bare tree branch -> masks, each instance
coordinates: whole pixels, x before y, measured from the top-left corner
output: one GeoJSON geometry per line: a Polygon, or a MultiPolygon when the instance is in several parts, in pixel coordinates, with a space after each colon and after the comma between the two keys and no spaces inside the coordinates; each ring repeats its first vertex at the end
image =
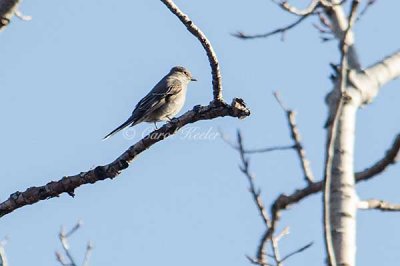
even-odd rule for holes
{"type": "MultiPolygon", "coordinates": [[[[78,221],[74,227],[67,232],[65,232],[64,228],[61,229],[59,234],[59,238],[64,252],[68,260],[59,252],[56,252],[56,258],[59,263],[63,266],[78,266],[70,250],[70,248],[68,238],[74,234],[82,225],[82,221],[78,221]]],[[[92,244],[89,242],[87,245],[84,258],[82,264],[82,266],[88,266],[89,262],[90,255],[93,248],[92,244]]]]}
{"type": "Polygon", "coordinates": [[[271,237],[271,243],[273,254],[272,258],[273,257],[274,258],[276,265],[277,266],[283,266],[281,259],[280,250],[279,252],[278,241],[274,238],[276,237],[271,237]]]}
{"type": "Polygon", "coordinates": [[[72,176],[66,176],[59,180],[50,182],[45,185],[37,187],[32,187],[23,192],[16,192],[11,194],[9,198],[0,204],[0,217],[1,217],[15,210],[24,206],[33,204],[39,201],[57,197],[63,193],[67,193],[72,196],[74,195],[74,190],[82,185],[88,184],[92,184],[101,180],[112,179],[116,177],[125,169],[129,167],[129,163],[141,153],[160,141],[176,133],[181,128],[186,125],[197,121],[213,119],[219,117],[229,116],[241,118],[247,117],[250,113],[241,99],[234,99],[231,104],[221,103],[214,105],[213,103],[207,106],[197,106],[176,119],[175,119],[149,134],[144,138],[133,145],[114,161],[109,164],[102,166],[98,166],[91,170],[72,176]]]}
{"type": "MultiPolygon", "coordinates": [[[[62,228],[59,234],[59,238],[63,249],[70,262],[68,264],[72,266],[78,266],[75,261],[75,260],[70,251],[70,249],[68,241],[68,237],[80,227],[79,225],[74,227],[76,228],[75,230],[71,230],[71,233],[69,234],[64,232],[64,228],[63,230],[62,228]]],[[[65,262],[61,260],[59,260],[60,263],[64,265],[65,265],[65,262]]],[[[57,259],[59,259],[59,256],[57,256],[57,259]]]]}
{"type": "MultiPolygon", "coordinates": [[[[249,190],[252,196],[253,200],[256,205],[260,215],[261,216],[263,221],[267,228],[269,228],[271,224],[270,218],[268,216],[261,198],[260,195],[261,192],[255,188],[254,180],[254,176],[250,173],[249,166],[249,162],[244,153],[244,149],[243,145],[242,138],[240,131],[238,129],[237,134],[237,139],[239,150],[241,160],[242,164],[240,167],[241,172],[246,176],[249,183],[249,190]]],[[[264,253],[261,253],[258,257],[257,259],[259,263],[264,265],[268,262],[264,253]]]]}
{"type": "Polygon", "coordinates": [[[90,241],[87,243],[84,259],[82,265],[83,266],[89,266],[89,261],[93,248],[93,246],[91,242],[90,241]]]}
{"type": "Polygon", "coordinates": [[[262,257],[265,251],[268,240],[272,240],[274,232],[275,232],[277,225],[278,222],[280,218],[280,211],[282,210],[280,197],[278,197],[278,198],[271,206],[270,212],[271,214],[270,225],[266,230],[261,239],[258,246],[257,253],[257,257],[259,261],[262,257]]]}
{"type": "MultiPolygon", "coordinates": [[[[283,266],[283,262],[288,256],[283,259],[281,259],[278,243],[283,236],[289,234],[289,230],[287,226],[281,233],[274,237],[275,225],[279,217],[279,213],[271,210],[272,216],[273,216],[272,221],[269,217],[260,196],[261,191],[257,190],[254,183],[254,176],[250,173],[249,166],[249,160],[245,157],[243,141],[240,131],[238,131],[237,136],[238,150],[240,155],[242,166],[241,164],[240,169],[245,176],[246,176],[249,183],[249,189],[252,196],[253,200],[256,205],[260,215],[267,229],[266,232],[267,232],[260,242],[258,249],[257,255],[257,259],[254,259],[248,256],[247,257],[252,263],[260,265],[270,265],[267,260],[267,257],[265,252],[265,248],[269,240],[270,241],[273,253],[274,254],[270,256],[274,259],[276,266],[283,266]]],[[[292,255],[298,253],[307,248],[305,248],[293,253],[292,255]]],[[[291,255],[289,254],[289,258],[291,255]]]]}
{"type": "Polygon", "coordinates": [[[173,14],[177,16],[181,22],[185,25],[189,32],[193,34],[200,42],[205,50],[209,60],[212,72],[212,79],[214,99],[216,101],[223,101],[222,92],[222,79],[220,71],[219,63],[215,52],[210,42],[202,31],[195,25],[191,19],[176,6],[172,0],[161,0],[173,14]]]}
{"type": "Polygon", "coordinates": [[[307,183],[310,184],[315,181],[314,176],[314,175],[311,168],[309,160],[307,159],[305,150],[301,142],[301,136],[298,128],[296,122],[295,117],[296,115],[294,111],[287,108],[285,106],[280,98],[278,92],[275,92],[274,95],[277,101],[283,110],[286,114],[291,134],[292,139],[295,144],[295,149],[298,155],[302,169],[304,174],[304,178],[307,183]]]}
{"type": "Polygon", "coordinates": [[[370,200],[360,201],[357,208],[365,210],[370,209],[380,210],[383,211],[396,212],[400,211],[400,204],[393,204],[382,200],[372,199],[368,199],[370,200]]]}
{"type": "Polygon", "coordinates": [[[386,170],[389,165],[396,163],[400,153],[400,134],[398,134],[395,138],[395,139],[390,149],[387,150],[385,156],[370,167],[358,173],[356,173],[356,179],[359,180],[367,180],[375,176],[376,175],[381,173],[386,170]]]}
{"type": "Polygon", "coordinates": [[[239,169],[244,173],[248,180],[249,184],[249,189],[254,201],[255,202],[261,216],[265,225],[268,226],[270,225],[270,221],[267,213],[265,209],[264,205],[260,196],[260,191],[255,188],[254,180],[254,176],[250,173],[249,166],[249,162],[247,158],[245,157],[241,133],[240,131],[237,131],[237,135],[239,150],[241,160],[242,164],[239,169]]]}
{"type": "MultiPolygon", "coordinates": [[[[275,238],[274,235],[277,221],[279,220],[279,214],[281,209],[280,205],[281,205],[280,201],[276,200],[271,208],[271,214],[272,218],[269,217],[260,196],[261,192],[260,190],[256,189],[254,182],[254,176],[250,173],[249,166],[249,160],[245,156],[245,150],[241,133],[238,130],[237,135],[237,147],[229,142],[227,143],[233,146],[235,149],[239,151],[240,156],[242,165],[240,167],[241,172],[246,176],[249,183],[249,190],[266,227],[266,231],[261,239],[257,250],[256,259],[254,259],[248,256],[247,257],[253,264],[264,265],[269,265],[265,251],[268,241],[270,241],[273,252],[272,258],[275,260],[276,266],[283,266],[283,260],[280,255],[278,244],[279,240],[285,235],[288,234],[288,228],[286,228],[279,234],[275,238]]],[[[308,183],[311,185],[314,183],[308,183]]],[[[299,253],[300,251],[293,253],[299,253]]]]}
{"type": "MultiPolygon", "coordinates": [[[[263,148],[247,149],[243,147],[243,153],[246,154],[266,153],[275,151],[279,151],[295,149],[297,147],[294,145],[290,146],[288,145],[286,146],[274,146],[263,148]]],[[[240,147],[226,136],[222,131],[220,131],[220,135],[222,140],[232,148],[237,151],[240,152],[240,147]]]]}
{"type": "Polygon", "coordinates": [[[276,146],[264,148],[254,149],[247,149],[243,151],[246,154],[266,153],[276,151],[291,150],[296,148],[297,147],[293,145],[291,146],[276,146]]]}
{"type": "Polygon", "coordinates": [[[313,242],[311,242],[302,247],[297,250],[294,251],[290,253],[283,258],[282,258],[281,262],[283,262],[288,259],[294,255],[298,254],[299,253],[303,252],[309,248],[313,245],[313,242]]]}
{"type": "Polygon", "coordinates": [[[368,0],[366,4],[362,10],[361,11],[357,19],[357,21],[361,20],[361,19],[366,13],[372,5],[376,3],[376,0],[368,0]]]}
{"type": "Polygon", "coordinates": [[[274,30],[266,33],[261,34],[257,34],[251,35],[238,31],[238,32],[231,34],[235,37],[246,40],[250,39],[265,38],[281,33],[283,37],[286,32],[295,27],[305,20],[310,15],[306,15],[299,18],[295,21],[292,23],[288,25],[274,30]]]}
{"type": "Polygon", "coordinates": [[[282,231],[273,238],[275,241],[279,242],[284,236],[289,235],[290,231],[289,227],[287,225],[282,231]]]}

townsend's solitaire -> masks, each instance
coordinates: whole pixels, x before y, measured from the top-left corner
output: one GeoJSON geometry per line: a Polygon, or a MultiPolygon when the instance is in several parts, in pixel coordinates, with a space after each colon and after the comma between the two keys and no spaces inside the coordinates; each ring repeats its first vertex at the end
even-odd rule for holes
{"type": "Polygon", "coordinates": [[[180,66],[176,66],[171,69],[169,73],[158,82],[154,87],[136,106],[128,120],[103,138],[106,139],[126,127],[135,125],[142,122],[154,122],[170,120],[181,110],[185,102],[187,86],[190,81],[197,81],[192,76],[189,70],[180,66]]]}

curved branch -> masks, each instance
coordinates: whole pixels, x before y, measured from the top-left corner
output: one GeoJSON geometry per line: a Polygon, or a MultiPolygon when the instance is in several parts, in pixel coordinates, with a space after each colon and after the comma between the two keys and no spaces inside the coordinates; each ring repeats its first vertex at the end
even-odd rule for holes
{"type": "Polygon", "coordinates": [[[370,167],[360,172],[355,175],[357,181],[360,181],[367,180],[383,172],[386,168],[392,164],[394,164],[400,153],[400,134],[398,134],[395,139],[393,143],[391,148],[387,150],[385,156],[370,167]]]}
{"type": "Polygon", "coordinates": [[[187,124],[202,120],[208,120],[220,117],[228,116],[242,118],[249,116],[250,112],[247,108],[243,100],[234,98],[230,105],[224,103],[212,104],[205,106],[196,106],[191,110],[149,134],[144,138],[133,145],[114,161],[109,164],[102,166],[97,166],[92,170],[71,176],[66,176],[57,181],[50,182],[45,185],[37,187],[31,187],[23,192],[16,192],[11,194],[9,198],[0,204],[0,217],[1,217],[15,210],[24,206],[33,204],[40,201],[56,197],[63,193],[67,193],[74,197],[74,190],[79,187],[86,184],[92,184],[99,181],[107,179],[112,179],[116,177],[125,169],[129,167],[129,163],[141,153],[160,141],[176,133],[181,128],[187,124]]]}
{"type": "Polygon", "coordinates": [[[189,32],[193,34],[200,42],[205,50],[209,60],[212,72],[212,78],[214,101],[223,101],[222,92],[222,81],[219,64],[216,54],[210,42],[202,31],[195,25],[191,19],[176,6],[172,0],[161,0],[173,14],[177,16],[181,22],[185,25],[189,32]]]}

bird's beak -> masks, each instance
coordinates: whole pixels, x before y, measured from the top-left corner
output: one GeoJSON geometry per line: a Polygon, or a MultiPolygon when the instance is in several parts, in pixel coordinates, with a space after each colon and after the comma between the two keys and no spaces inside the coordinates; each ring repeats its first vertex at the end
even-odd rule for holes
{"type": "Polygon", "coordinates": [[[193,78],[191,78],[191,81],[197,81],[197,79],[193,78]]]}

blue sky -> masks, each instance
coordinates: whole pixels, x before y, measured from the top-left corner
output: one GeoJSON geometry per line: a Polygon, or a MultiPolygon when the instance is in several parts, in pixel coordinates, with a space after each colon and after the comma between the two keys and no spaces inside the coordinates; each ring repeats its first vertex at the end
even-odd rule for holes
{"type": "MultiPolygon", "coordinates": [[[[143,124],[135,127],[135,138],[128,139],[121,133],[102,143],[101,138],[128,117],[134,106],[173,65],[187,66],[199,81],[190,85],[185,110],[197,104],[207,104],[212,98],[210,66],[200,44],[166,8],[160,1],[57,1],[43,0],[39,2],[26,1],[21,4],[21,11],[34,17],[30,22],[15,20],[0,35],[1,66],[0,81],[2,88],[0,111],[3,128],[0,140],[2,168],[0,198],[4,200],[13,192],[88,170],[94,166],[109,163],[136,141],[150,125],[143,124]]],[[[65,195],[17,210],[1,219],[0,236],[8,236],[10,240],[6,247],[10,265],[56,265],[54,251],[60,249],[57,235],[61,225],[71,226],[80,218],[85,225],[71,240],[72,249],[78,258],[82,256],[87,239],[95,244],[90,265],[187,265],[250,265],[244,255],[253,255],[264,227],[247,190],[247,181],[238,170],[239,156],[219,138],[196,140],[179,135],[154,146],[142,154],[120,177],[77,189],[75,199],[65,195]]],[[[233,137],[238,127],[243,131],[245,144],[248,148],[290,144],[290,140],[285,117],[271,93],[278,89],[284,101],[298,113],[298,123],[307,153],[316,176],[321,177],[324,156],[323,152],[325,132],[323,126],[326,116],[325,95],[331,88],[329,62],[338,62],[337,43],[320,43],[318,32],[312,27],[313,18],[287,34],[285,42],[281,42],[279,36],[255,41],[243,41],[233,38],[230,33],[241,30],[251,33],[267,32],[294,20],[268,1],[180,1],[176,2],[209,37],[219,58],[223,76],[224,96],[229,102],[232,97],[243,97],[252,111],[252,116],[244,120],[225,118],[195,123],[195,132],[216,132],[220,130],[233,137]]],[[[399,82],[395,81],[386,86],[374,103],[359,111],[357,124],[356,169],[361,170],[380,158],[400,130],[398,105],[400,101],[399,82]]],[[[400,41],[398,32],[400,1],[378,1],[355,28],[357,46],[363,66],[367,66],[398,49],[400,41]]],[[[322,265],[324,258],[322,235],[321,195],[316,195],[285,212],[279,227],[290,226],[291,233],[281,243],[281,253],[285,254],[311,241],[315,243],[309,250],[292,258],[286,265],[322,265]]],[[[358,212],[358,261],[360,265],[395,265],[400,259],[398,241],[400,216],[395,213],[358,212]]],[[[250,165],[267,205],[282,192],[289,193],[304,184],[295,152],[286,151],[252,156],[250,165]]],[[[379,198],[400,203],[398,194],[400,166],[396,165],[384,174],[369,182],[357,186],[360,198],[379,198]]]]}

